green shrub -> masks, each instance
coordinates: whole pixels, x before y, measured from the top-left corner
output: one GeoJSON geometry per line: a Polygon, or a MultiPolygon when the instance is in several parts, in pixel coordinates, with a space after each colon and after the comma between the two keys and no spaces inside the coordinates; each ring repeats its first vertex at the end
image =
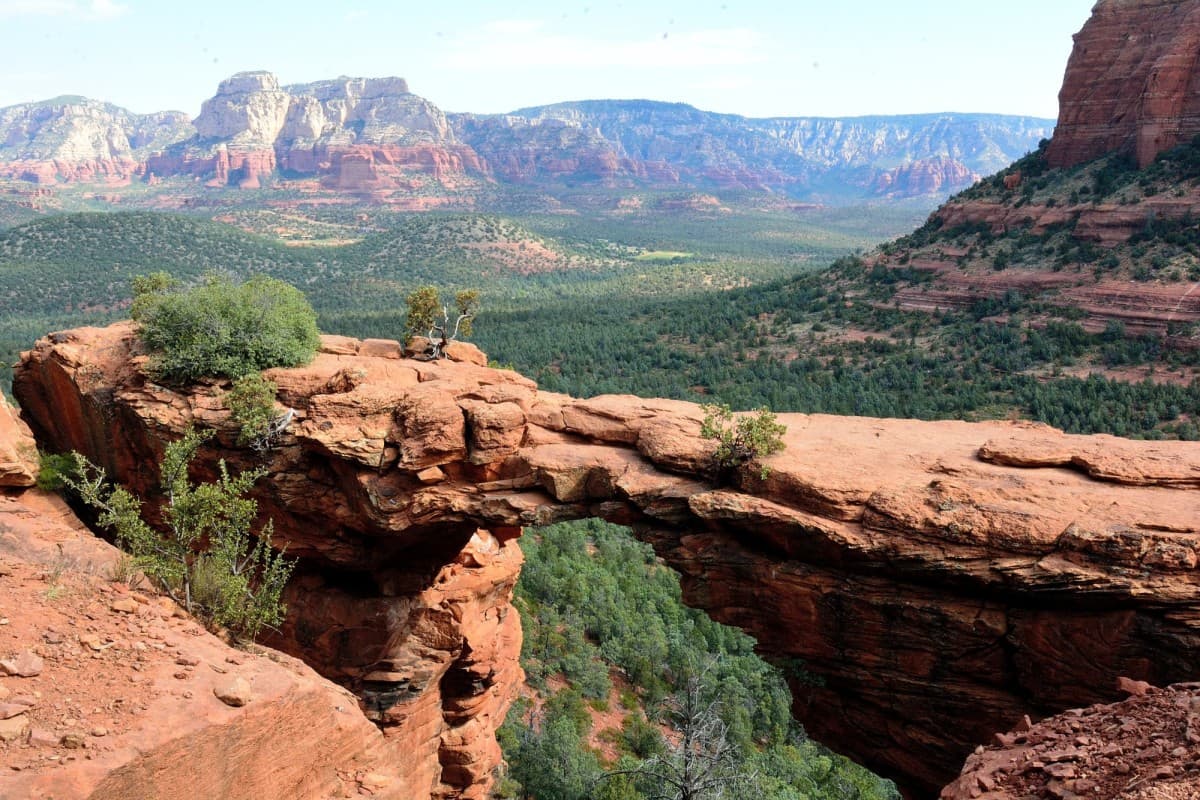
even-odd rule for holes
{"type": "MultiPolygon", "coordinates": [[[[713,456],[714,467],[718,475],[726,474],[761,457],[782,451],[785,446],[782,438],[786,431],[786,427],[778,423],[775,414],[764,406],[755,412],[735,419],[729,405],[704,405],[705,416],[701,428],[701,438],[715,440],[718,444],[713,456]]],[[[770,474],[770,468],[762,464],[759,473],[764,481],[770,474]]]]}
{"type": "Polygon", "coordinates": [[[279,280],[258,276],[238,285],[225,276],[210,275],[198,286],[181,291],[160,273],[135,279],[132,316],[139,324],[139,335],[152,353],[150,371],[156,379],[175,384],[188,383],[205,376],[239,377],[271,367],[299,365],[310,361],[320,343],[315,312],[299,290],[279,280]]]}
{"type": "Polygon", "coordinates": [[[276,384],[266,379],[259,373],[252,373],[236,379],[225,398],[232,420],[239,426],[238,445],[252,447],[257,450],[266,450],[272,446],[279,433],[278,426],[279,415],[275,411],[276,384]]]}
{"type": "Polygon", "coordinates": [[[215,625],[224,626],[236,635],[252,639],[265,627],[274,627],[282,621],[286,609],[280,598],[296,562],[271,548],[272,525],[269,521],[255,537],[250,531],[258,510],[257,502],[246,495],[263,470],[254,470],[231,476],[223,460],[218,465],[219,476],[215,482],[193,485],[187,472],[197,450],[211,432],[188,431],[181,439],[167,445],[161,467],[161,485],[168,500],[161,513],[166,530],[163,534],[148,525],[141,514],[141,501],[124,488],[109,486],[104,472],[78,453],[73,454],[74,470],[61,473],[63,482],[87,505],[99,512],[98,525],[113,530],[118,545],[131,554],[144,574],[189,611],[215,625]]]}
{"type": "Polygon", "coordinates": [[[61,491],[67,484],[67,480],[75,473],[76,462],[73,456],[69,454],[58,454],[39,452],[39,469],[35,480],[38,488],[47,491],[61,491]]]}

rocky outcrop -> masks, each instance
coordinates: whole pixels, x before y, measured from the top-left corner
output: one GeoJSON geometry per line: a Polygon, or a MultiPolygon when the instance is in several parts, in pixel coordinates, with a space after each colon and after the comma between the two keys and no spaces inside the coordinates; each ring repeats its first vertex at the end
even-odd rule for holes
{"type": "MultiPolygon", "coordinates": [[[[467,363],[402,360],[397,343],[327,337],[311,366],[269,373],[297,417],[256,492],[279,537],[301,561],[286,630],[276,643],[354,691],[390,737],[411,740],[413,756],[442,766],[434,794],[484,792],[497,756],[488,742],[517,683],[517,620],[506,602],[519,561],[513,541],[523,526],[590,515],[630,524],[682,575],[686,601],[748,631],[789,672],[797,713],[815,737],[928,794],[953,778],[969,749],[1022,718],[1113,699],[1118,675],[1164,684],[1194,678],[1200,650],[1196,540],[1200,515],[1200,454],[1192,444],[1071,436],[1034,424],[933,422],[785,415],[787,450],[771,458],[766,481],[747,474],[721,488],[705,479],[711,444],[699,438],[701,409],[689,403],[616,396],[579,400],[543,392],[517,374],[467,363]]],[[[208,383],[179,394],[147,381],[132,329],[127,324],[55,334],[22,358],[14,388],[33,429],[47,448],[82,450],[151,498],[161,444],[194,423],[220,429],[219,444],[204,453],[209,470],[218,455],[246,467],[253,455],[236,449],[218,385],[208,383]]]]}
{"type": "Polygon", "coordinates": [[[1018,268],[985,272],[961,270],[951,248],[943,248],[947,253],[941,258],[925,256],[911,257],[901,267],[896,259],[882,258],[878,263],[917,271],[932,276],[931,282],[911,284],[897,290],[887,302],[892,307],[925,313],[943,313],[951,311],[970,311],[978,302],[989,299],[1001,301],[1012,292],[1026,298],[1035,298],[1048,306],[1071,310],[1073,316],[1086,331],[1100,333],[1115,323],[1120,324],[1128,336],[1156,336],[1175,349],[1188,350],[1200,349],[1200,338],[1190,331],[1200,324],[1200,284],[1187,281],[1166,283],[1108,279],[1102,280],[1072,272],[1018,268]]]}
{"type": "Polygon", "coordinates": [[[437,764],[412,762],[406,742],[389,739],[358,710],[354,695],[322,678],[298,660],[264,648],[235,649],[205,631],[172,602],[110,580],[119,565],[119,553],[84,527],[59,498],[32,490],[22,493],[0,492],[0,598],[4,635],[0,648],[0,797],[108,800],[155,797],[316,800],[363,795],[400,800],[427,795],[437,764]]]}
{"type": "MultiPolygon", "coordinates": [[[[393,796],[409,799],[486,797],[501,756],[494,734],[524,677],[519,665],[520,622],[508,603],[521,563],[517,527],[497,525],[479,531],[473,514],[449,513],[435,504],[433,519],[403,501],[414,486],[430,488],[421,504],[440,494],[437,464],[454,454],[453,428],[444,428],[445,415],[455,411],[453,391],[532,392],[529,382],[512,374],[478,369],[442,392],[431,386],[429,415],[411,421],[413,435],[426,437],[420,452],[405,452],[405,462],[421,466],[413,472],[378,473],[375,448],[389,432],[390,403],[418,388],[418,370],[383,355],[399,356],[399,349],[368,341],[365,351],[381,357],[358,356],[359,342],[327,338],[326,351],[311,368],[278,375],[283,401],[298,408],[312,397],[315,406],[294,429],[298,437],[274,453],[262,503],[264,515],[273,518],[277,537],[301,560],[286,598],[291,612],[281,634],[267,643],[292,654],[357,694],[363,712],[401,752],[395,767],[408,790],[393,796]]],[[[48,446],[78,449],[147,497],[156,496],[156,467],[164,444],[186,425],[204,420],[223,425],[219,387],[186,399],[145,381],[130,358],[130,328],[120,327],[55,337],[78,361],[45,363],[29,372],[22,393],[33,407],[35,393],[51,409],[53,433],[35,421],[48,446]],[[110,374],[128,377],[149,393],[137,411],[99,398],[102,394],[115,401],[116,385],[100,388],[110,374]],[[101,394],[78,392],[79,380],[101,394]],[[111,437],[120,445],[100,444],[111,437]]],[[[231,464],[247,467],[246,454],[228,453],[231,464]]]]}
{"type": "Polygon", "coordinates": [[[471,149],[458,144],[442,110],[411,92],[403,78],[342,78],[310,84],[281,86],[273,73],[241,72],[222,82],[216,94],[205,102],[195,122],[196,135],[148,159],[144,171],[153,176],[190,175],[206,178],[209,186],[261,187],[268,176],[317,176],[326,189],[365,195],[395,191],[416,192],[429,179],[451,189],[467,175],[484,176],[488,170],[471,149]]]}
{"type": "Polygon", "coordinates": [[[28,428],[20,419],[0,393],[0,487],[28,487],[34,485],[38,469],[36,445],[28,428]]]}
{"type": "Polygon", "coordinates": [[[882,173],[875,180],[875,194],[887,197],[907,197],[950,194],[954,191],[971,185],[982,177],[961,162],[951,158],[941,157],[915,161],[882,173]]]}
{"type": "Polygon", "coordinates": [[[178,111],[139,115],[113,105],[80,97],[67,96],[37,103],[21,104],[0,109],[0,177],[20,179],[37,183],[74,182],[95,183],[127,181],[136,175],[147,156],[193,134],[193,129],[186,116],[178,111]]]}
{"type": "Polygon", "coordinates": [[[1200,793],[1200,684],[1192,683],[1157,689],[1144,682],[1121,679],[1120,688],[1131,696],[1123,702],[1074,710],[1032,725],[1026,718],[1012,732],[996,734],[994,745],[980,748],[968,759],[961,777],[942,791],[941,800],[1019,800],[1036,797],[1066,798],[1101,797],[1116,800],[1186,800],[1200,793]]]}
{"type": "Polygon", "coordinates": [[[1060,94],[1060,117],[1046,157],[1051,165],[1066,168],[1115,151],[1123,151],[1135,156],[1140,166],[1148,165],[1157,154],[1200,133],[1200,63],[1200,2],[1191,0],[1101,0],[1076,38],[1060,94]]]}

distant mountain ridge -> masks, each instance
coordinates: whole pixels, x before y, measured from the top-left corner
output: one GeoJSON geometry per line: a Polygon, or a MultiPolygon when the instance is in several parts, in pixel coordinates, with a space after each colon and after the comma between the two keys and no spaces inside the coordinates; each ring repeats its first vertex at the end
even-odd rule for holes
{"type": "Polygon", "coordinates": [[[981,176],[1001,169],[1051,135],[1054,121],[1040,118],[983,114],[935,114],[838,118],[798,117],[752,118],[702,111],[689,105],[639,100],[601,100],[565,103],[522,109],[506,115],[451,114],[450,119],[460,138],[491,163],[497,175],[514,181],[585,176],[589,167],[595,177],[671,178],[723,188],[780,190],[805,197],[937,194],[968,186],[981,176]]]}
{"type": "Polygon", "coordinates": [[[83,182],[125,178],[152,154],[194,133],[194,128],[185,113],[176,111],[136,114],[113,104],[77,96],[61,96],[47,100],[0,108],[0,176],[42,183],[58,180],[83,182]]]}
{"type": "Polygon", "coordinates": [[[194,121],[179,112],[139,115],[100,101],[72,96],[0,109],[0,176],[38,183],[149,180],[189,175],[213,187],[257,188],[269,182],[316,180],[320,189],[388,199],[447,190],[470,191],[472,185],[501,184],[769,192],[805,201],[836,202],[948,194],[1008,164],[1051,135],[1053,120],[984,114],[941,114],[845,118],[753,118],[703,111],[688,105],[641,100],[593,100],[522,109],[506,115],[447,114],[430,101],[411,92],[404,78],[340,78],[307,84],[282,85],[271,72],[240,72],[221,83],[194,121]]]}

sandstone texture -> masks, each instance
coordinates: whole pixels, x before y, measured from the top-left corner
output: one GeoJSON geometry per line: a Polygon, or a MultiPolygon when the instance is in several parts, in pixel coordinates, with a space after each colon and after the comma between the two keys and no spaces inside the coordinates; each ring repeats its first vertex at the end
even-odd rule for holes
{"type": "Polygon", "coordinates": [[[1125,151],[1135,156],[1140,166],[1148,165],[1157,154],[1200,133],[1200,63],[1200,1],[1182,0],[1099,0],[1083,29],[1077,34],[1060,95],[1060,116],[1047,156],[1051,166],[1072,166],[1114,151],[1125,151]]]}
{"type": "Polygon", "coordinates": [[[30,431],[1,393],[0,395],[0,487],[28,487],[34,484],[38,468],[37,448],[30,431]]]}
{"type": "Polygon", "coordinates": [[[431,769],[408,760],[404,744],[389,739],[360,712],[354,695],[322,678],[297,659],[263,648],[235,649],[209,634],[169,599],[110,580],[120,554],[85,528],[55,495],[10,492],[0,495],[0,666],[0,715],[0,797],[33,800],[120,800],[187,797],[245,800],[271,798],[313,800],[357,796],[369,781],[372,796],[406,800],[428,792],[431,769]],[[232,684],[248,686],[254,698],[246,707],[232,708],[213,694],[232,684]]]}
{"type": "MultiPolygon", "coordinates": [[[[686,601],[757,636],[761,652],[789,666],[797,715],[818,739],[929,795],[953,778],[970,749],[1023,718],[1114,699],[1119,675],[1163,685],[1194,679],[1200,659],[1198,559],[1200,451],[1194,444],[1070,436],[1036,424],[937,422],[785,415],[787,450],[767,461],[773,472],[764,482],[748,471],[731,486],[716,487],[705,477],[712,444],[699,438],[701,409],[685,402],[610,396],[581,400],[543,392],[521,375],[465,362],[396,359],[394,348],[325,336],[323,351],[309,367],[269,372],[296,418],[256,491],[278,537],[302,562],[291,589],[289,620],[276,644],[352,690],[389,737],[406,740],[413,756],[441,766],[433,796],[484,796],[498,758],[492,735],[519,683],[519,624],[507,601],[521,560],[514,541],[522,526],[590,515],[631,524],[683,578],[686,601]]],[[[14,391],[41,443],[52,449],[80,449],[150,499],[162,445],[193,423],[221,431],[203,459],[250,467],[254,454],[236,449],[218,384],[174,392],[147,381],[130,325],[55,333],[22,357],[14,391]]]]}

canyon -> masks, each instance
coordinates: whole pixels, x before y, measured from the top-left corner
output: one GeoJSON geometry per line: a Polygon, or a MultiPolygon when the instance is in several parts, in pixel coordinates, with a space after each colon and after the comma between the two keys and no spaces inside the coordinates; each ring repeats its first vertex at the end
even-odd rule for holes
{"type": "MultiPolygon", "coordinates": [[[[708,478],[712,444],[698,435],[703,411],[692,403],[610,396],[582,400],[546,393],[516,373],[485,367],[479,351],[461,345],[446,362],[405,359],[398,342],[327,337],[310,367],[268,371],[296,418],[281,446],[269,453],[256,496],[300,566],[289,593],[289,621],[270,643],[355,693],[364,712],[391,742],[404,742],[420,797],[484,796],[500,757],[492,736],[519,682],[519,620],[508,602],[520,563],[518,537],[523,526],[594,515],[629,525],[682,577],[686,602],[755,635],[761,652],[786,667],[796,713],[815,737],[896,779],[922,797],[950,782],[970,749],[1021,719],[1117,698],[1118,676],[1164,684],[1191,679],[1200,642],[1196,629],[1200,454],[1189,442],[1131,442],[1106,436],[1070,436],[1033,423],[926,422],[786,414],[786,451],[765,461],[772,471],[764,481],[746,470],[729,486],[708,478]]],[[[129,323],[53,334],[24,356],[13,389],[42,447],[80,450],[147,499],[154,499],[162,444],[193,424],[218,430],[217,444],[205,450],[203,473],[211,474],[219,458],[240,469],[255,464],[254,453],[239,449],[216,381],[175,392],[145,379],[143,354],[129,323]]]]}

